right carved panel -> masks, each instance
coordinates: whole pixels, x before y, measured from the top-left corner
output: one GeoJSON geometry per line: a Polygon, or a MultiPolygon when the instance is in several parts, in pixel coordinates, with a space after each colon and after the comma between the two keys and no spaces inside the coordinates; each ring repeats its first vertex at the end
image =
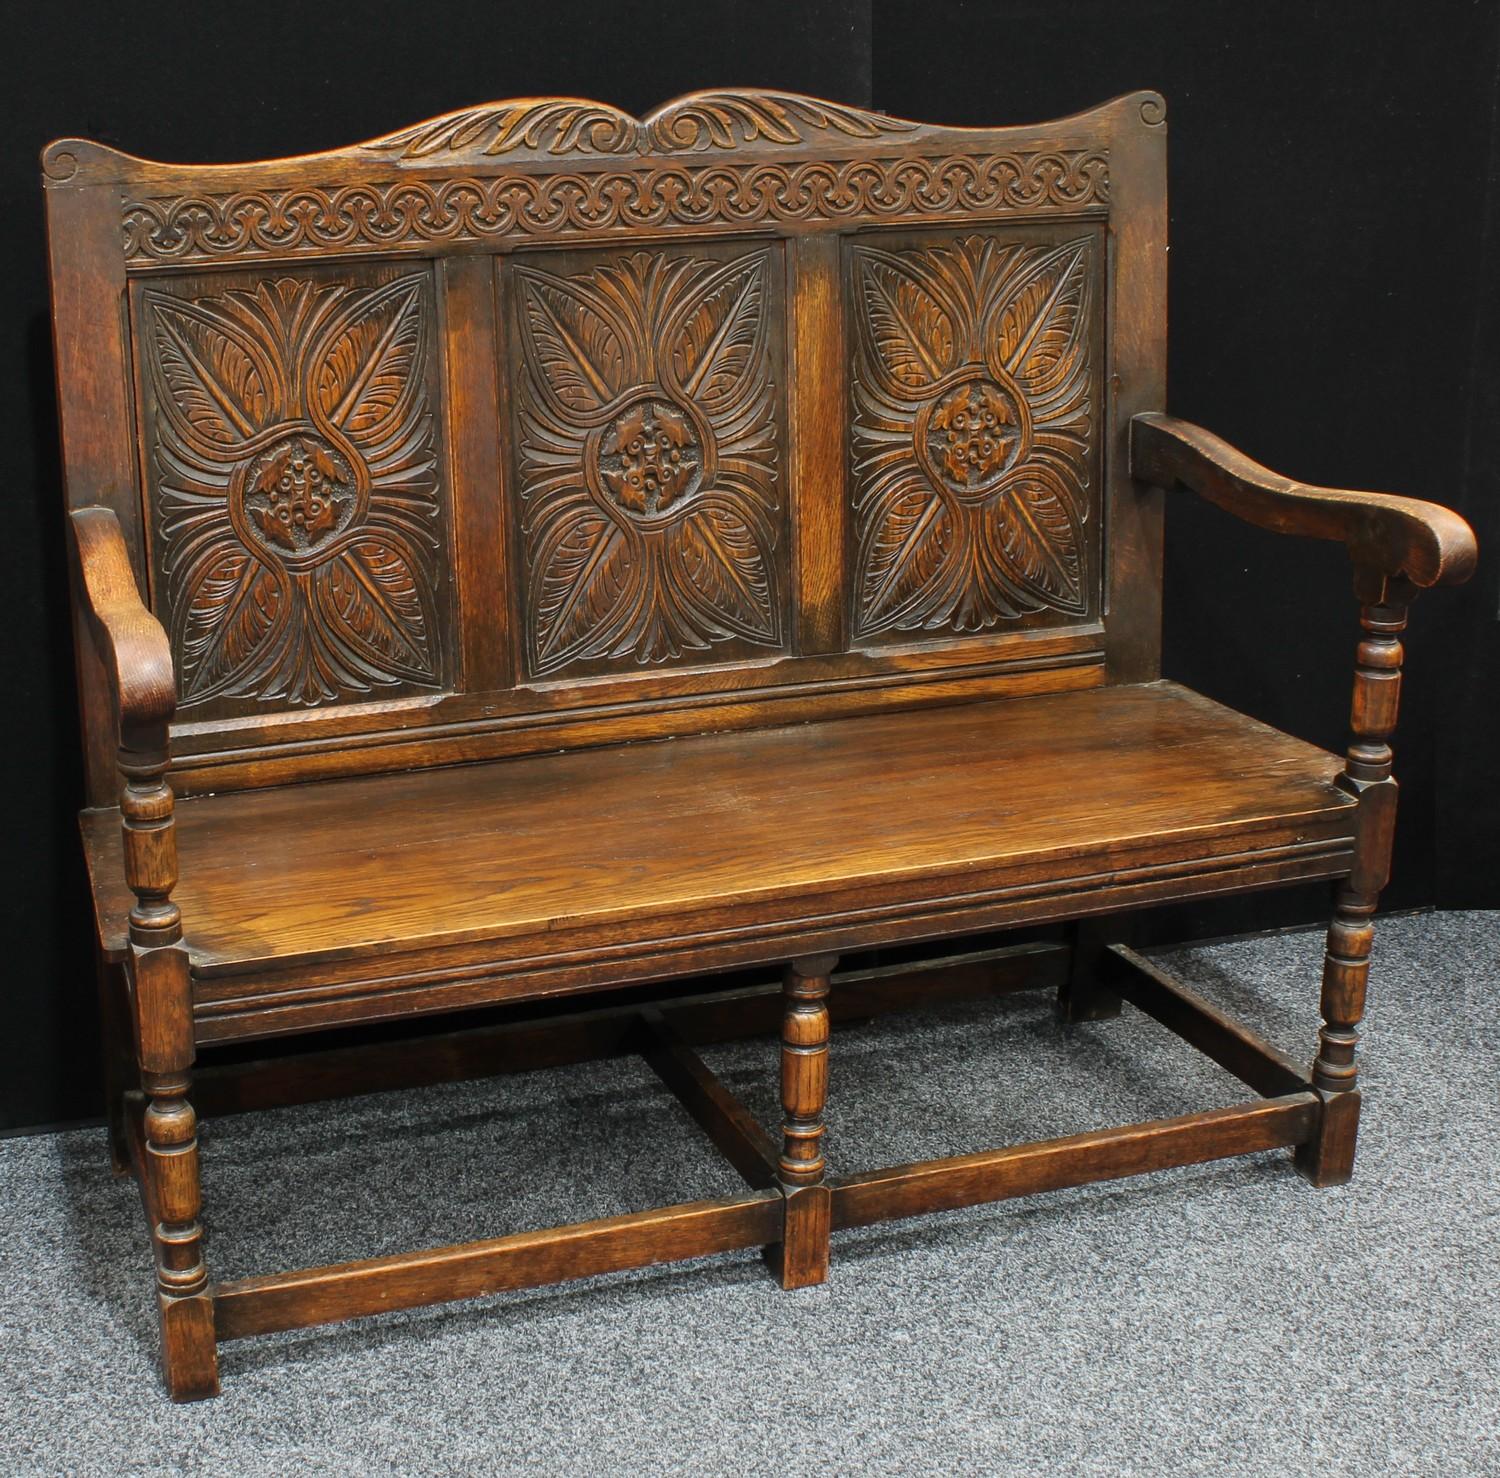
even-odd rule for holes
{"type": "Polygon", "coordinates": [[[1099,604],[1097,421],[1098,243],[1092,233],[1061,240],[967,233],[891,244],[869,237],[852,243],[847,256],[853,353],[851,430],[853,528],[852,631],[862,645],[949,637],[997,628],[1070,624],[1096,616],[1099,604]]]}

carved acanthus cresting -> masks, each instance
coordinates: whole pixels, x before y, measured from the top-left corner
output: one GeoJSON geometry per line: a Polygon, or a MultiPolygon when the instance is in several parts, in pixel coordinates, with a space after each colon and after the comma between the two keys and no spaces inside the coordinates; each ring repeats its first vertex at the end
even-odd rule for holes
{"type": "Polygon", "coordinates": [[[515,318],[521,357],[518,448],[525,572],[525,628],[528,665],[539,676],[579,662],[620,666],[654,664],[724,643],[774,649],[782,645],[783,598],[777,548],[784,543],[778,479],[777,388],[772,376],[772,250],[763,248],[722,260],[641,251],[566,278],[526,265],[514,269],[515,318]]]}
{"type": "Polygon", "coordinates": [[[752,91],[697,93],[670,103],[642,120],[609,105],[581,99],[520,99],[461,111],[406,129],[363,146],[368,150],[418,160],[441,154],[616,154],[728,149],[755,142],[789,146],[820,138],[871,138],[915,132],[920,125],[873,112],[794,94],[752,91]]]}
{"type": "Polygon", "coordinates": [[[150,290],[142,298],[154,498],[154,559],[184,708],[218,698],[302,705],[357,698],[390,686],[436,687],[443,677],[436,608],[442,516],[429,381],[432,306],[429,276],[417,272],[368,286],[285,276],[200,297],[150,290]]]}
{"type": "Polygon", "coordinates": [[[868,244],[853,247],[851,265],[858,337],[853,389],[854,510],[858,547],[852,596],[856,637],[925,630],[973,631],[1044,609],[1084,616],[1091,606],[1090,573],[1082,526],[1088,516],[1092,422],[1090,363],[1094,246],[1090,237],[1040,247],[975,234],[946,244],[890,252],[868,244]]]}
{"type": "Polygon", "coordinates": [[[486,174],[329,187],[311,186],[125,200],[122,216],[126,259],[132,266],[472,242],[562,238],[645,228],[751,227],[789,222],[874,221],[896,217],[959,217],[969,212],[1032,214],[1105,208],[1109,200],[1107,158],[1102,148],[962,153],[835,161],[668,163],[583,172],[486,174]]]}

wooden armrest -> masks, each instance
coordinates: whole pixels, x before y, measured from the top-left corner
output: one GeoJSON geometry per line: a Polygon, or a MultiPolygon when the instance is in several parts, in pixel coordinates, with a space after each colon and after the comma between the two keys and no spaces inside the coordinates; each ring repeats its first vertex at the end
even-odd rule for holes
{"type": "Polygon", "coordinates": [[[1303,484],[1275,474],[1201,428],[1162,413],[1144,413],[1132,419],[1131,470],[1136,479],[1168,489],[1181,485],[1251,524],[1274,531],[1345,542],[1357,566],[1422,587],[1462,583],[1472,574],[1478,552],[1472,530],[1461,516],[1437,504],[1388,494],[1337,490],[1303,484]]]}
{"type": "MultiPolygon", "coordinates": [[[[114,696],[119,728],[118,766],[124,781],[120,802],[126,882],[137,898],[129,913],[129,937],[137,959],[133,980],[138,1002],[150,994],[173,992],[174,1011],[187,1011],[187,958],[175,949],[181,938],[180,910],[170,896],[177,880],[173,793],[165,776],[169,766],[169,721],[176,707],[175,678],[167,633],[143,602],[116,514],[106,507],[93,506],[74,510],[70,515],[89,623],[114,696]]],[[[143,1055],[142,1070],[156,1070],[143,1055]]]]}
{"type": "Polygon", "coordinates": [[[90,624],[115,696],[123,745],[133,735],[151,744],[164,742],[165,727],[176,708],[175,680],[168,637],[164,629],[144,604],[136,583],[128,551],[116,515],[108,508],[93,506],[74,510],[70,517],[90,624]]]}

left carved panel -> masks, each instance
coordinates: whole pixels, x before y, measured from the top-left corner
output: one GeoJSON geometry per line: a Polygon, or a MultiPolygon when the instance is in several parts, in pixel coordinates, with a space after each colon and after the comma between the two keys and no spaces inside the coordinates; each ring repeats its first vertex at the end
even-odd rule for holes
{"type": "Polygon", "coordinates": [[[448,628],[451,603],[447,510],[437,416],[437,339],[432,274],[427,269],[347,268],[329,271],[182,278],[137,287],[133,301],[154,603],[170,634],[183,716],[190,719],[348,703],[444,689],[449,680],[448,628]]]}

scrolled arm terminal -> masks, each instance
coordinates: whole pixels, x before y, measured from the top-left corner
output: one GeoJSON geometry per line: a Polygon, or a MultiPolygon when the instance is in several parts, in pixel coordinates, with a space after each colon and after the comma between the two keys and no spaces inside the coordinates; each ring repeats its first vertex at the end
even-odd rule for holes
{"type": "Polygon", "coordinates": [[[1473,572],[1477,555],[1474,533],[1462,517],[1441,505],[1395,495],[1324,488],[1296,482],[1266,469],[1206,430],[1162,413],[1145,413],[1132,420],[1131,471],[1138,480],[1168,489],[1182,486],[1249,523],[1269,530],[1346,543],[1356,566],[1391,579],[1403,579],[1420,588],[1465,582],[1473,572]]]}
{"type": "Polygon", "coordinates": [[[70,516],[89,621],[112,688],[119,717],[121,747],[145,748],[164,741],[165,731],[176,707],[175,680],[168,635],[142,600],[116,513],[105,507],[91,506],[74,510],[70,516]]]}

